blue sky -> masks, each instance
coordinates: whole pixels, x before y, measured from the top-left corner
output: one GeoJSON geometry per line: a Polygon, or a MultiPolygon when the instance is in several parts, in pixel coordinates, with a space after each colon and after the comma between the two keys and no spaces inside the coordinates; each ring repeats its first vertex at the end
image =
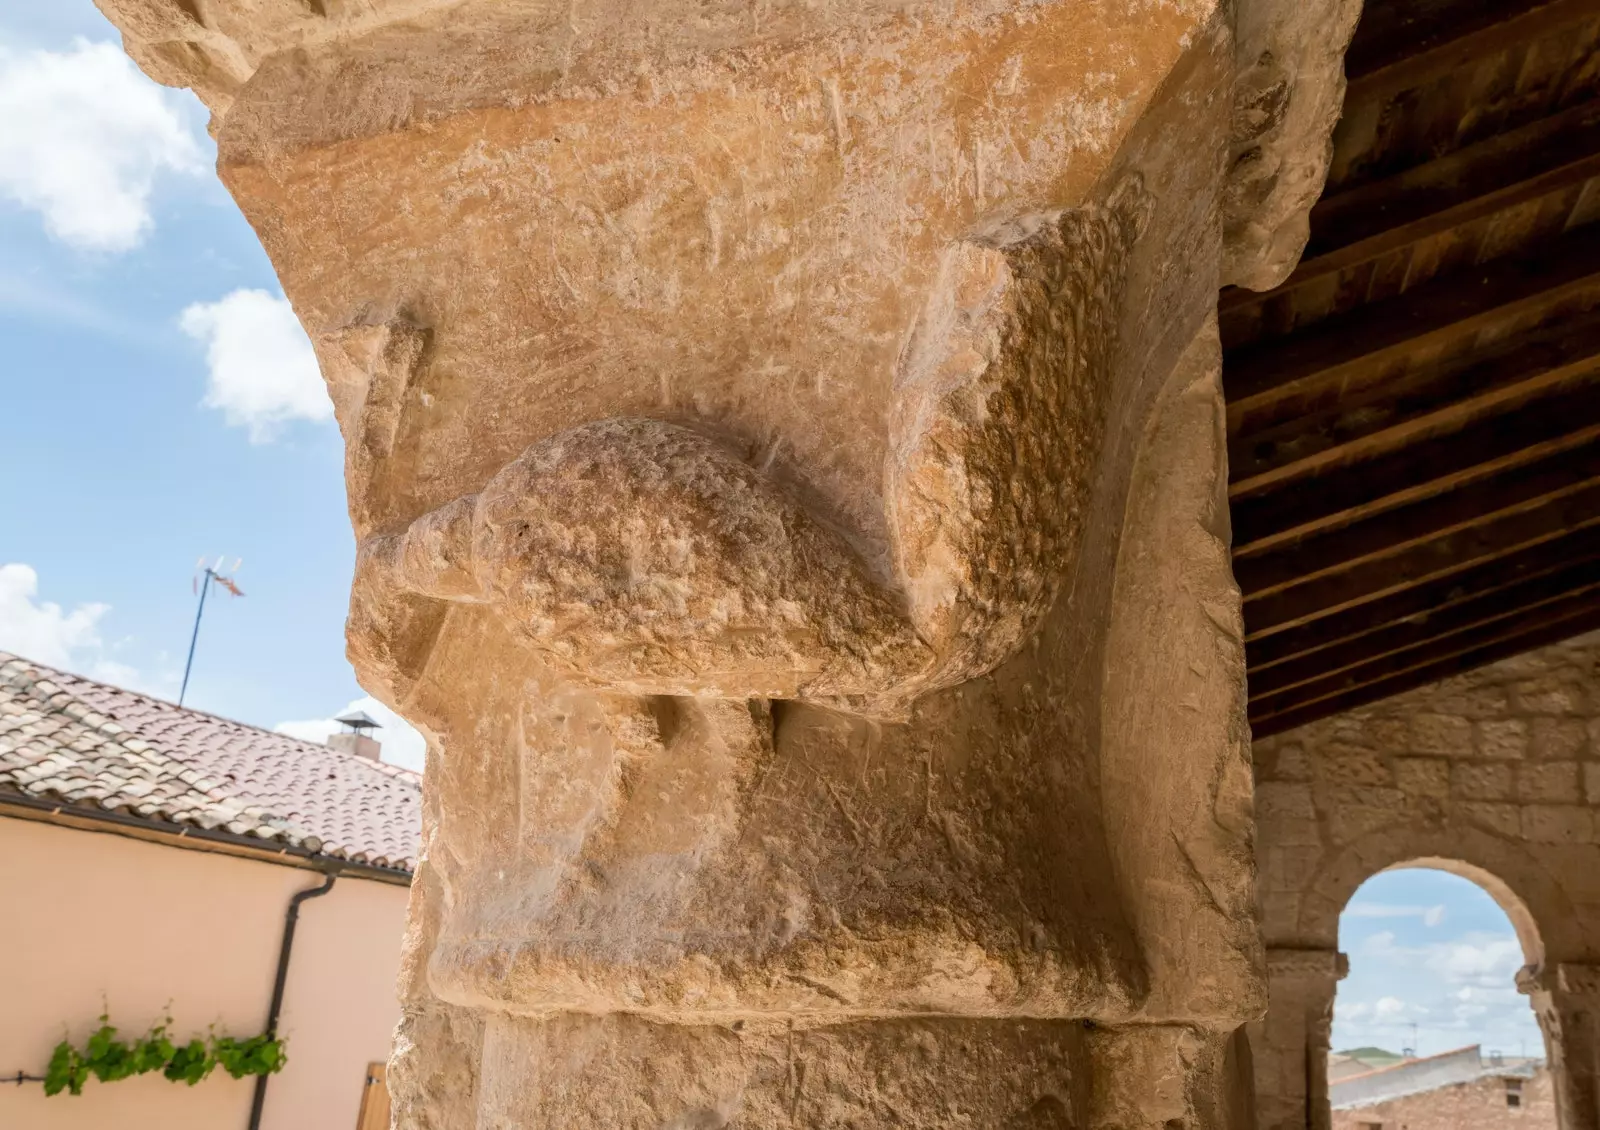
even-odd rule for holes
{"type": "MultiPolygon", "coordinates": [[[[121,57],[114,31],[87,0],[0,0],[0,317],[7,343],[0,371],[0,555],[0,649],[175,698],[194,611],[191,583],[197,558],[242,557],[243,600],[218,599],[207,612],[189,705],[316,739],[329,730],[328,717],[355,702],[387,722],[386,757],[419,766],[420,739],[362,694],[343,655],[342,626],[354,548],[344,508],[340,446],[306,341],[282,302],[274,273],[253,234],[214,175],[205,111],[191,95],[150,84],[121,57]]],[[[1375,1044],[1398,1050],[1415,1036],[1423,1054],[1477,1041],[1511,1054],[1541,1048],[1531,1013],[1511,983],[1522,958],[1508,922],[1488,896],[1470,882],[1437,872],[1403,871],[1376,876],[1356,894],[1341,923],[1341,943],[1352,963],[1336,1002],[1335,1047],[1375,1044]]]]}
{"type": "MultiPolygon", "coordinates": [[[[0,368],[0,473],[10,489],[0,493],[0,648],[175,698],[194,611],[191,580],[198,557],[244,558],[237,580],[247,597],[209,604],[187,704],[268,727],[297,722],[308,737],[326,731],[325,719],[363,696],[343,655],[342,627],[353,552],[342,485],[340,441],[304,335],[293,320],[258,241],[216,177],[204,108],[190,94],[150,84],[121,56],[116,33],[87,0],[55,0],[47,6],[0,0],[0,322],[8,344],[0,368]]],[[[387,743],[399,761],[418,763],[417,738],[393,727],[387,743]]]]}
{"type": "Polygon", "coordinates": [[[1435,870],[1407,869],[1381,873],[1364,884],[1351,899],[1340,921],[1340,948],[1349,956],[1350,974],[1340,986],[1335,1003],[1333,1048],[1380,1046],[1396,1052],[1413,1045],[1422,1056],[1474,1043],[1511,1055],[1544,1055],[1542,1040],[1527,998],[1517,993],[1513,979],[1525,960],[1508,918],[1484,890],[1468,880],[1435,870]]]}

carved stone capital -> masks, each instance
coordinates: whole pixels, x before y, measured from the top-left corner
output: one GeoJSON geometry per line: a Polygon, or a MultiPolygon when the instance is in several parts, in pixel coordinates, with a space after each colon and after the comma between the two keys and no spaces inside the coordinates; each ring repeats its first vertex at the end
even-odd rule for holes
{"type": "MultiPolygon", "coordinates": [[[[1255,926],[1241,610],[1230,568],[1217,286],[1275,278],[1291,264],[1324,163],[1350,1],[1126,4],[1084,0],[817,3],[602,0],[556,4],[482,0],[101,0],[137,61],[160,80],[192,85],[211,106],[221,174],[257,231],[317,349],[342,431],[358,557],[346,636],[361,681],[429,734],[424,842],[412,912],[394,1086],[399,1127],[878,1126],[1110,1127],[1217,1126],[1224,1117],[1224,1034],[1262,1011],[1264,961],[1255,926]]],[[[1272,977],[1338,979],[1338,954],[1274,951],[1272,977]]]]}

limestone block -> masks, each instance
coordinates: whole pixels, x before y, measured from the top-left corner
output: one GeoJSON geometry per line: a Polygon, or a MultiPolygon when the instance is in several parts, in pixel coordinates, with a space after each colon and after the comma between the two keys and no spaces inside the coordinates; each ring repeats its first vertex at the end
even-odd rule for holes
{"type": "Polygon", "coordinates": [[[1297,934],[1302,902],[1300,895],[1264,890],[1260,894],[1261,910],[1261,928],[1263,937],[1269,942],[1294,938],[1297,934]]]}
{"type": "Polygon", "coordinates": [[[1424,689],[1420,696],[1426,699],[1427,709],[1471,720],[1492,720],[1506,717],[1510,712],[1509,696],[1503,687],[1469,675],[1452,677],[1424,689]]]}
{"type": "Polygon", "coordinates": [[[1369,749],[1349,746],[1343,743],[1334,743],[1320,751],[1312,763],[1314,771],[1319,778],[1332,784],[1367,786],[1390,786],[1395,784],[1395,777],[1387,759],[1382,753],[1369,749]]]}
{"type": "Polygon", "coordinates": [[[1594,811],[1583,805],[1533,804],[1522,808],[1522,835],[1534,843],[1590,843],[1594,841],[1594,811]]]}
{"type": "Polygon", "coordinates": [[[1412,746],[1412,729],[1409,717],[1374,716],[1363,728],[1364,733],[1375,749],[1390,755],[1407,752],[1412,746]]]}
{"type": "Polygon", "coordinates": [[[1475,750],[1482,758],[1515,759],[1526,756],[1528,745],[1528,723],[1520,719],[1501,719],[1476,722],[1473,726],[1476,732],[1475,750]]]}
{"type": "Polygon", "coordinates": [[[1448,760],[1441,758],[1423,758],[1405,757],[1395,759],[1393,769],[1395,786],[1408,794],[1418,796],[1446,797],[1450,795],[1451,766],[1448,760]]]}
{"type": "Polygon", "coordinates": [[[1409,718],[1411,737],[1409,749],[1414,753],[1450,756],[1462,756],[1472,749],[1472,724],[1467,720],[1452,714],[1418,713],[1409,718]]]}
{"type": "Polygon", "coordinates": [[[1514,791],[1513,767],[1506,764],[1488,764],[1468,762],[1458,762],[1452,765],[1451,776],[1452,795],[1465,800],[1505,801],[1513,799],[1514,791]]]}
{"type": "Polygon", "coordinates": [[[1465,820],[1506,837],[1515,838],[1522,836],[1522,813],[1520,807],[1512,803],[1474,802],[1460,802],[1455,808],[1465,820]]]}
{"type": "Polygon", "coordinates": [[[1317,814],[1313,801],[1312,788],[1309,784],[1266,781],[1256,785],[1255,810],[1258,825],[1273,844],[1286,847],[1315,846],[1321,842],[1317,814]]]}
{"type": "Polygon", "coordinates": [[[1584,689],[1571,680],[1557,676],[1546,676],[1517,681],[1510,688],[1513,704],[1518,710],[1530,714],[1555,715],[1568,715],[1581,712],[1586,705],[1584,689]]]}
{"type": "Polygon", "coordinates": [[[1582,765],[1583,775],[1584,800],[1591,805],[1600,805],[1600,762],[1588,761],[1582,765]]]}
{"type": "Polygon", "coordinates": [[[1284,845],[1265,858],[1260,878],[1260,884],[1262,892],[1297,892],[1305,888],[1310,882],[1322,860],[1323,852],[1319,846],[1309,846],[1297,847],[1284,845]]]}
{"type": "Polygon", "coordinates": [[[1311,764],[1303,745],[1292,741],[1274,742],[1273,738],[1253,743],[1252,754],[1257,760],[1257,779],[1265,781],[1283,781],[1292,782],[1309,781],[1312,775],[1311,764]]]}
{"type": "Polygon", "coordinates": [[[1330,791],[1331,816],[1328,823],[1330,838],[1334,843],[1345,844],[1358,840],[1405,817],[1409,806],[1409,798],[1398,788],[1368,788],[1358,789],[1344,788],[1330,791]]]}
{"type": "Polygon", "coordinates": [[[1546,761],[1517,764],[1517,796],[1520,801],[1560,804],[1580,804],[1584,802],[1578,762],[1573,761],[1546,761]]]}
{"type": "Polygon", "coordinates": [[[1547,717],[1529,719],[1529,753],[1536,758],[1564,759],[1582,757],[1589,743],[1585,721],[1577,718],[1547,717]]]}

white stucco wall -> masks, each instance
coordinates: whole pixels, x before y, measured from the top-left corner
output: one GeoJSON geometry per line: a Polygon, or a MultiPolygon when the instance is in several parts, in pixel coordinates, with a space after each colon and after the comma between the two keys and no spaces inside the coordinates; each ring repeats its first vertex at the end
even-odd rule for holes
{"type": "MultiPolygon", "coordinates": [[[[78,1044],[93,1029],[104,999],[124,1033],[139,1034],[169,1006],[178,1037],[204,1033],[212,1023],[232,1035],[255,1035],[265,1024],[285,909],[294,891],[318,885],[322,877],[309,871],[0,816],[0,966],[7,986],[0,996],[0,1073],[41,1073],[66,1024],[78,1044]]],[[[354,1130],[368,1062],[386,1060],[397,1013],[395,982],[407,897],[404,887],[342,877],[329,895],[303,904],[280,1027],[290,1061],[269,1087],[262,1130],[354,1130]]],[[[233,1080],[220,1070],[192,1089],[153,1075],[106,1084],[91,1079],[82,1096],[44,1097],[40,1084],[0,1084],[0,1127],[33,1130],[246,1130],[253,1079],[233,1080]]]]}

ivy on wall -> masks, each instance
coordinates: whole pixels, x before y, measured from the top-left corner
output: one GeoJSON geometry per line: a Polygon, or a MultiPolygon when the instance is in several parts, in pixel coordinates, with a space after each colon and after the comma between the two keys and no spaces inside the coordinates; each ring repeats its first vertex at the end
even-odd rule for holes
{"type": "Polygon", "coordinates": [[[269,1033],[243,1039],[213,1033],[178,1044],[169,1036],[170,1016],[153,1026],[143,1037],[130,1041],[120,1039],[107,1014],[100,1015],[100,1025],[81,1049],[64,1039],[55,1047],[44,1077],[44,1094],[53,1096],[64,1091],[78,1096],[91,1076],[105,1083],[159,1071],[170,1081],[196,1085],[219,1066],[234,1078],[278,1073],[287,1061],[283,1041],[269,1033]]]}

